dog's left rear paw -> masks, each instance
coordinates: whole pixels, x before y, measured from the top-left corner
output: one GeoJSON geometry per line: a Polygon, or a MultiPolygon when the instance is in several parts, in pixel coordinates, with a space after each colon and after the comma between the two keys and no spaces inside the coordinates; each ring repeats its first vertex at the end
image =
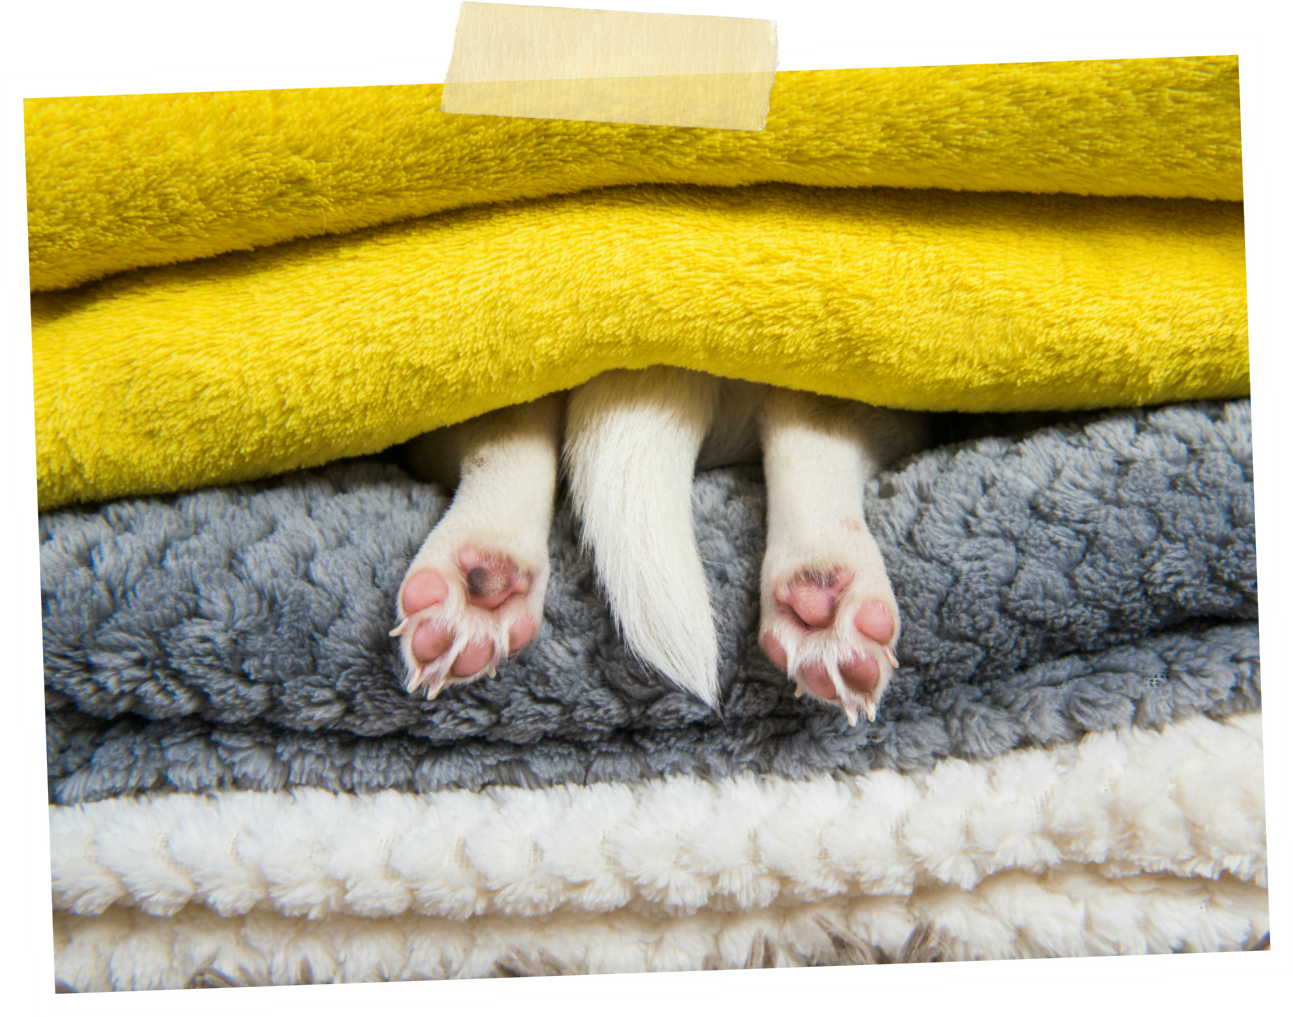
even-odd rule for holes
{"type": "Polygon", "coordinates": [[[547,569],[527,570],[505,552],[483,552],[468,542],[457,548],[452,540],[441,540],[438,528],[429,538],[407,574],[398,597],[398,624],[390,634],[399,639],[407,670],[405,689],[435,699],[445,686],[494,675],[500,662],[532,641],[541,617],[547,569]]]}
{"type": "Polygon", "coordinates": [[[842,708],[853,726],[860,712],[873,722],[884,691],[898,662],[895,652],[899,631],[899,613],[884,570],[855,571],[840,564],[826,569],[803,567],[782,578],[766,576],[760,642],[772,661],[787,672],[796,685],[796,695],[808,694],[842,708]]]}

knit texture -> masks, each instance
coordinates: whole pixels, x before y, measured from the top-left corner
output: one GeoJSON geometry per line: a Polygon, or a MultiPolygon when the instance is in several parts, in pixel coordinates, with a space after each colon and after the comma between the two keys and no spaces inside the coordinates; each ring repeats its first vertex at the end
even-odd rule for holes
{"type": "Polygon", "coordinates": [[[661,774],[767,772],[796,777],[828,770],[917,769],[947,756],[988,759],[1023,743],[1051,744],[1126,724],[1154,728],[1197,713],[1221,716],[1260,704],[1250,418],[1248,401],[1113,413],[1016,437],[987,437],[927,452],[871,483],[866,509],[903,611],[902,662],[874,723],[851,728],[836,709],[799,699],[755,643],[765,500],[757,467],[721,469],[698,477],[693,502],[699,548],[710,579],[720,647],[721,718],[629,657],[600,596],[564,498],[552,531],[551,574],[541,639],[504,665],[498,678],[453,689],[433,702],[403,693],[391,627],[396,592],[410,557],[448,504],[447,495],[384,464],[352,464],[254,486],[217,489],[167,500],[139,499],[41,516],[51,793],[58,801],[80,801],[151,788],[279,788],[306,785],[361,791],[633,780],[661,774]]]}

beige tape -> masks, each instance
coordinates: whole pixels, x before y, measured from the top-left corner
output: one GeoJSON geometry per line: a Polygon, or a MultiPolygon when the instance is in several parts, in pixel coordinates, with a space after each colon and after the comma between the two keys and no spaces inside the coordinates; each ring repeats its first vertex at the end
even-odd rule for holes
{"type": "Polygon", "coordinates": [[[763,129],[776,67],[776,39],[774,22],[754,19],[620,12],[464,2],[461,6],[455,41],[440,108],[443,112],[728,129],[754,131],[763,129]]]}

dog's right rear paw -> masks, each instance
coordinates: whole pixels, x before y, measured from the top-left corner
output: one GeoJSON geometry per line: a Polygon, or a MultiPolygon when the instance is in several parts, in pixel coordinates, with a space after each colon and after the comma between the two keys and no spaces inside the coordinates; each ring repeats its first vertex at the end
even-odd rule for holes
{"type": "Polygon", "coordinates": [[[516,557],[500,551],[484,550],[472,543],[455,548],[437,546],[434,532],[405,576],[398,597],[398,623],[390,635],[399,639],[407,671],[405,683],[408,692],[422,691],[432,700],[450,683],[464,683],[495,674],[500,662],[532,641],[541,621],[547,562],[539,574],[518,564],[516,557]]]}
{"type": "Polygon", "coordinates": [[[872,722],[892,672],[899,664],[894,651],[899,627],[897,606],[883,569],[857,572],[840,567],[826,573],[805,568],[776,583],[767,591],[760,640],[771,661],[786,671],[796,684],[796,694],[806,693],[843,709],[851,725],[856,723],[859,710],[872,722]]]}

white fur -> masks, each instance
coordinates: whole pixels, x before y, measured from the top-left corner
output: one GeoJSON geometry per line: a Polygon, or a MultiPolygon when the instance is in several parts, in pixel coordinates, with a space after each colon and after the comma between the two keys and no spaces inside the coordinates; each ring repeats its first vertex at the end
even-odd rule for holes
{"type": "Polygon", "coordinates": [[[435,434],[433,440],[422,439],[414,449],[415,468],[451,487],[457,484],[452,505],[416,554],[397,597],[397,626],[391,635],[400,637],[410,690],[423,686],[431,699],[443,689],[455,658],[472,638],[482,636],[490,639],[496,651],[480,673],[492,676],[509,649],[508,629],[521,612],[528,612],[538,628],[543,624],[542,607],[549,575],[548,544],[555,490],[562,405],[559,397],[548,397],[532,403],[504,409],[435,434]],[[529,592],[494,611],[479,610],[469,604],[456,556],[463,545],[507,556],[532,577],[529,592]],[[432,569],[446,579],[449,593],[444,602],[407,618],[403,605],[404,586],[415,572],[432,569]],[[434,662],[423,666],[411,653],[412,632],[426,618],[442,619],[452,626],[456,636],[450,649],[434,662]]]}
{"type": "Polygon", "coordinates": [[[768,506],[768,536],[761,582],[762,629],[773,631],[787,651],[789,672],[794,676],[808,660],[822,661],[832,679],[838,701],[853,724],[860,709],[872,722],[895,663],[882,646],[862,636],[851,622],[856,611],[866,601],[879,601],[887,607],[894,621],[893,646],[900,631],[900,611],[891,588],[879,549],[866,525],[862,502],[863,487],[882,467],[917,448],[923,436],[916,415],[891,413],[868,406],[772,388],[767,394],[760,422],[768,506]],[[787,622],[788,611],[779,609],[774,595],[778,585],[806,572],[830,572],[843,566],[854,578],[839,604],[830,630],[802,636],[787,622]],[[874,692],[858,694],[842,680],[838,665],[856,648],[877,659],[881,678],[874,692]]]}
{"type": "Polygon", "coordinates": [[[601,584],[627,645],[636,655],[711,706],[718,706],[717,639],[708,589],[694,535],[690,490],[698,456],[713,422],[718,393],[718,379],[665,367],[642,371],[616,371],[601,375],[575,391],[570,398],[564,459],[585,544],[591,546],[601,584]]]}
{"type": "MultiPolygon", "coordinates": [[[[768,487],[768,547],[763,569],[761,632],[773,631],[788,654],[788,670],[802,693],[801,666],[819,660],[832,676],[836,701],[854,724],[860,710],[872,720],[891,671],[900,617],[878,548],[867,530],[862,505],[862,487],[882,466],[919,446],[918,417],[667,367],[639,371],[612,371],[597,377],[569,394],[563,459],[585,542],[593,551],[598,578],[629,650],[661,673],[714,708],[719,704],[717,640],[708,586],[698,553],[692,521],[691,488],[696,465],[715,466],[748,459],[762,443],[768,487]],[[774,596],[776,588],[802,574],[843,570],[854,576],[829,630],[804,633],[774,596]],[[865,637],[851,623],[857,607],[871,599],[885,604],[894,620],[894,638],[883,646],[865,637]],[[862,695],[843,682],[838,664],[858,650],[878,661],[879,685],[862,695]]],[[[468,462],[452,507],[410,567],[409,576],[426,568],[457,577],[456,553],[465,542],[512,554],[519,566],[543,578],[529,594],[527,609],[538,613],[546,581],[546,532],[550,524],[556,467],[554,397],[426,436],[421,445],[425,471],[449,484],[457,478],[453,463],[468,462]]],[[[425,685],[432,696],[443,688],[454,658],[471,637],[485,633],[498,650],[480,674],[491,675],[508,650],[504,633],[513,616],[496,619],[466,603],[456,578],[446,605],[405,621],[402,606],[395,634],[402,636],[410,689],[425,685]],[[430,666],[417,661],[410,649],[413,630],[423,617],[443,617],[457,626],[453,647],[430,666]]]]}

